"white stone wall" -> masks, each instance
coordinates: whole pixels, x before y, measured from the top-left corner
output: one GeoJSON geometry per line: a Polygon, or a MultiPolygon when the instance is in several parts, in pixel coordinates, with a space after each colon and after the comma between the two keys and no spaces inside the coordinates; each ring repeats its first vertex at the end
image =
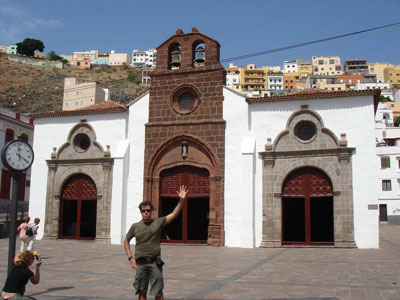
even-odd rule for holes
{"type": "Polygon", "coordinates": [[[226,136],[225,197],[225,238],[227,246],[242,247],[252,247],[251,243],[243,241],[246,236],[253,235],[255,239],[253,243],[257,248],[260,244],[262,235],[262,162],[257,153],[263,151],[267,138],[272,137],[272,143],[279,133],[286,128],[286,123],[291,113],[299,108],[303,104],[309,105],[309,109],[314,110],[321,116],[325,127],[331,130],[339,139],[341,133],[346,133],[349,147],[355,147],[356,149],[352,157],[353,171],[353,188],[355,239],[357,246],[361,248],[373,248],[378,247],[379,236],[378,227],[378,209],[370,210],[368,205],[377,205],[376,182],[375,178],[377,169],[375,149],[373,96],[369,96],[301,101],[295,101],[255,104],[249,105],[245,102],[245,98],[225,88],[224,93],[224,118],[227,122],[226,136]],[[253,193],[254,201],[246,196],[249,192],[243,193],[243,176],[248,170],[244,171],[242,146],[249,137],[255,137],[254,166],[252,170],[254,177],[254,188],[253,193]],[[253,229],[241,218],[245,214],[251,214],[255,215],[253,229]]]}
{"type": "MultiPolygon", "coordinates": [[[[147,93],[129,105],[129,126],[128,139],[130,143],[129,173],[127,189],[127,198],[124,206],[126,213],[126,218],[122,228],[123,238],[124,238],[132,223],[140,221],[141,217],[138,207],[140,202],[144,201],[143,196],[144,163],[145,135],[145,125],[148,121],[149,93],[147,93]]],[[[135,243],[133,238],[131,242],[135,243]]]]}
{"type": "MultiPolygon", "coordinates": [[[[42,227],[39,231],[38,238],[43,237],[43,224],[45,224],[45,217],[46,195],[48,168],[46,162],[49,159],[54,147],[58,148],[67,141],[67,137],[72,127],[81,121],[79,119],[86,119],[88,123],[92,126],[95,132],[97,141],[106,151],[106,145],[110,145],[111,155],[113,158],[120,142],[126,140],[127,131],[128,113],[121,113],[119,114],[76,116],[52,118],[44,118],[35,120],[35,138],[33,143],[33,147],[35,156],[31,171],[30,206],[29,214],[31,218],[39,217],[41,220],[42,227]]],[[[118,176],[122,171],[117,163],[113,171],[114,176],[118,176]]]]}

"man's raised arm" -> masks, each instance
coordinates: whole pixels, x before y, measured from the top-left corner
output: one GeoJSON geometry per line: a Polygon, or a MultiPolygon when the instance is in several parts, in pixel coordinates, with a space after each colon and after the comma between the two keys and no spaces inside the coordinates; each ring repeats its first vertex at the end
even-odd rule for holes
{"type": "Polygon", "coordinates": [[[178,193],[179,201],[178,203],[172,212],[166,216],[166,223],[168,224],[172,222],[179,214],[182,208],[184,199],[185,199],[187,194],[190,191],[185,187],[187,186],[181,185],[179,191],[176,191],[177,195],[178,193]]]}

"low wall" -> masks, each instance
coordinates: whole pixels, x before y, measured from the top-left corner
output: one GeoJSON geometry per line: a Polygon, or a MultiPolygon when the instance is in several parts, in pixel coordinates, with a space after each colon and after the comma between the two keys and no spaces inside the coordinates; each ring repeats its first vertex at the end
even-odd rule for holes
{"type": "Polygon", "coordinates": [[[31,58],[17,55],[8,55],[8,60],[25,64],[35,65],[40,66],[44,66],[49,67],[62,69],[63,67],[63,63],[58,61],[52,61],[48,60],[31,58]]]}

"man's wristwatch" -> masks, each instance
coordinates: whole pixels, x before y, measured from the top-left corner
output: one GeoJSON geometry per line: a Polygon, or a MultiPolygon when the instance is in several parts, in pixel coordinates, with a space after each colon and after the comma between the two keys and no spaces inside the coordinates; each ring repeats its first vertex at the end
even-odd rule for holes
{"type": "Polygon", "coordinates": [[[134,257],[133,256],[129,256],[128,259],[130,262],[134,257]]]}

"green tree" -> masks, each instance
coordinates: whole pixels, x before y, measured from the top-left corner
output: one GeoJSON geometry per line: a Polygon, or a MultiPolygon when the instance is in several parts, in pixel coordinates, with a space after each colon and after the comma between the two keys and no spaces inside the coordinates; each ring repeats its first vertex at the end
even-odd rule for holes
{"type": "Polygon", "coordinates": [[[56,51],[50,51],[47,55],[47,59],[51,61],[57,61],[62,59],[62,57],[61,57],[54,52],[56,51]]]}
{"type": "Polygon", "coordinates": [[[391,100],[391,99],[382,95],[380,95],[379,102],[390,102],[391,100]]]}
{"type": "Polygon", "coordinates": [[[394,124],[398,126],[399,126],[400,122],[400,116],[398,116],[394,118],[394,124]]]}
{"type": "Polygon", "coordinates": [[[25,38],[23,42],[16,43],[17,47],[17,53],[23,55],[30,56],[34,56],[34,51],[37,50],[41,52],[43,52],[43,51],[45,47],[42,41],[35,39],[29,38],[25,38]]]}
{"type": "Polygon", "coordinates": [[[137,84],[141,83],[140,82],[140,81],[136,72],[132,71],[133,70],[128,70],[127,73],[128,74],[127,77],[128,80],[137,84]]]}

